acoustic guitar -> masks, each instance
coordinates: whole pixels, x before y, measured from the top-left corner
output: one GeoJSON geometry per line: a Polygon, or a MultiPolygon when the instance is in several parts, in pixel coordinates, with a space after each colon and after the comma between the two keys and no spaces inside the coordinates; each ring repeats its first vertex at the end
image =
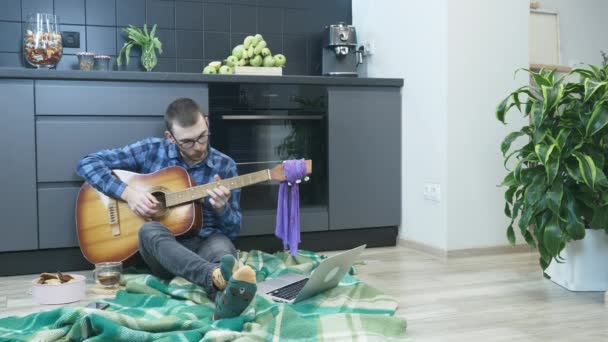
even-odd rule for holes
{"type": "MultiPolygon", "coordinates": [[[[201,229],[203,220],[200,200],[207,196],[207,190],[223,185],[230,190],[272,180],[285,181],[283,165],[279,164],[273,168],[201,185],[196,186],[185,169],[178,166],[169,167],[150,174],[140,174],[123,170],[113,170],[114,175],[130,186],[150,192],[159,200],[161,210],[151,219],[161,222],[176,236],[184,236],[195,235],[201,229]]],[[[107,196],[86,183],[79,190],[76,205],[76,226],[80,248],[85,258],[92,263],[116,261],[126,261],[138,252],[138,232],[146,221],[131,210],[125,201],[107,196]]],[[[306,160],[307,175],[312,172],[312,161],[306,160]]]]}

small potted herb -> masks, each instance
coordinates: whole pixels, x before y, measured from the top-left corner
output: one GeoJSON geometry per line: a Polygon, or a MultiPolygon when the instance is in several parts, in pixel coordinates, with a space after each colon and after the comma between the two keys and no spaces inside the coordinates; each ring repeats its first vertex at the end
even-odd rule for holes
{"type": "Polygon", "coordinates": [[[130,51],[133,46],[140,46],[142,51],[141,60],[140,58],[142,64],[147,71],[151,71],[156,66],[157,62],[156,49],[162,55],[162,44],[159,39],[155,36],[157,24],[155,24],[150,32],[148,32],[147,25],[144,23],[143,30],[132,25],[122,29],[126,34],[127,32],[128,40],[122,47],[117,59],[118,66],[122,66],[122,62],[121,58],[123,54],[126,56],[126,64],[129,65],[130,51]]]}

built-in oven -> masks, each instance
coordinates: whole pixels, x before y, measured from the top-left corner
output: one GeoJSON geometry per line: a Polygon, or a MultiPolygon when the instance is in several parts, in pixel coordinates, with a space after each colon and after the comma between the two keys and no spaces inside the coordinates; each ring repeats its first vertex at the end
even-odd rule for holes
{"type": "MultiPolygon", "coordinates": [[[[221,84],[211,84],[209,91],[211,145],[233,158],[236,162],[239,174],[245,174],[273,167],[284,160],[305,158],[313,160],[313,172],[308,181],[300,183],[300,199],[302,231],[328,229],[327,210],[328,196],[327,104],[325,87],[309,85],[221,84]]],[[[266,182],[242,188],[241,207],[250,224],[258,227],[249,227],[249,232],[261,233],[261,229],[269,232],[274,228],[279,184],[275,182],[266,182]]]]}

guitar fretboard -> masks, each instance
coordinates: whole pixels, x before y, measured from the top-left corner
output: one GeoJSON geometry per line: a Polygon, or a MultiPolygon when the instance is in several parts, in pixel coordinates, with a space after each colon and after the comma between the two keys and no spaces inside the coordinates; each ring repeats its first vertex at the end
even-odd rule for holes
{"type": "Polygon", "coordinates": [[[244,187],[258,183],[271,180],[270,171],[268,170],[261,170],[261,171],[222,180],[218,182],[214,182],[189,188],[184,190],[172,192],[167,194],[165,199],[167,207],[170,207],[197,200],[208,196],[207,191],[208,190],[218,187],[222,185],[231,190],[244,187]]]}

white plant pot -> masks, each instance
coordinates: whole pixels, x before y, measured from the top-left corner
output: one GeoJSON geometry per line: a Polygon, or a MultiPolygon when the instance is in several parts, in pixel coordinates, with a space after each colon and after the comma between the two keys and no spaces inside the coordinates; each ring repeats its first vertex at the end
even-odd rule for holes
{"type": "Polygon", "coordinates": [[[557,263],[554,259],[544,273],[550,276],[552,281],[561,286],[571,291],[608,291],[608,234],[603,230],[598,230],[586,229],[585,235],[584,239],[569,242],[560,255],[566,260],[562,263],[557,263]]]}

